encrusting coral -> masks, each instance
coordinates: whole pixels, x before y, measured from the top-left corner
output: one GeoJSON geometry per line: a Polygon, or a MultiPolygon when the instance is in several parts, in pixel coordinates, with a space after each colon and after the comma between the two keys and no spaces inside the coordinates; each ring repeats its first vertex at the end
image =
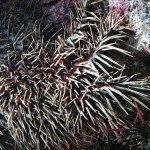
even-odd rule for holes
{"type": "MultiPolygon", "coordinates": [[[[134,55],[131,50],[131,46],[127,45],[127,41],[132,37],[133,31],[128,21],[128,16],[123,14],[119,17],[112,12],[104,13],[106,1],[98,1],[88,0],[74,1],[74,5],[70,4],[73,9],[70,13],[70,30],[68,35],[65,28],[60,32],[56,32],[57,29],[52,27],[53,21],[36,5],[34,7],[34,1],[29,0],[25,2],[21,1],[11,6],[11,9],[7,10],[1,9],[2,14],[0,17],[0,48],[1,52],[0,69],[0,111],[4,119],[0,125],[4,131],[4,125],[8,132],[4,142],[0,142],[0,146],[4,149],[7,149],[7,143],[11,142],[11,146],[17,149],[77,149],[105,149],[114,146],[119,146],[116,148],[133,149],[143,149],[146,141],[141,131],[145,130],[148,126],[150,97],[149,92],[149,83],[138,75],[139,72],[129,75],[130,67],[128,63],[134,55]],[[11,136],[11,141],[8,137],[11,136]]],[[[0,135],[4,136],[4,132],[0,132],[0,135]]]]}

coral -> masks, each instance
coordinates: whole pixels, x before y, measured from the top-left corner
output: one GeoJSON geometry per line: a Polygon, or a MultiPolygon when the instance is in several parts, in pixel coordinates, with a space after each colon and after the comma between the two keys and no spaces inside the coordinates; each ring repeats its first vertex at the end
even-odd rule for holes
{"type": "MultiPolygon", "coordinates": [[[[4,116],[6,125],[8,132],[12,137],[12,147],[15,142],[18,149],[85,149],[89,148],[94,149],[108,148],[113,145],[119,148],[142,148],[145,141],[139,132],[140,126],[147,126],[149,117],[149,105],[150,101],[149,88],[149,83],[144,78],[148,77],[144,74],[141,80],[136,71],[129,76],[130,67],[129,62],[134,56],[127,42],[132,35],[133,31],[126,17],[121,14],[121,18],[113,14],[113,10],[108,13],[102,13],[104,2],[102,1],[96,2],[92,0],[86,1],[75,1],[73,10],[70,16],[70,34],[59,32],[53,29],[48,34],[47,32],[52,28],[53,22],[37,5],[34,6],[34,1],[19,2],[8,10],[3,11],[0,17],[1,23],[0,33],[1,46],[1,56],[0,77],[0,113],[4,116]],[[107,142],[111,142],[110,146],[107,142]]],[[[37,4],[44,5],[45,1],[41,4],[39,0],[37,4]]],[[[2,147],[6,142],[1,142],[2,147]]]]}

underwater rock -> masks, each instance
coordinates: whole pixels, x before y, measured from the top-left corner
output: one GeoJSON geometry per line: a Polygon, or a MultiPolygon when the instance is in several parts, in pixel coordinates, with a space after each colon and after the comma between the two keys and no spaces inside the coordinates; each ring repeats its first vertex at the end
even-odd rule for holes
{"type": "Polygon", "coordinates": [[[150,52],[150,27],[149,29],[150,25],[150,2],[148,2],[141,0],[133,0],[129,2],[130,9],[129,11],[130,21],[133,25],[133,29],[134,29],[136,33],[136,37],[135,38],[137,39],[135,43],[134,43],[136,48],[141,51],[143,51],[143,50],[148,52],[149,54],[150,52]]]}

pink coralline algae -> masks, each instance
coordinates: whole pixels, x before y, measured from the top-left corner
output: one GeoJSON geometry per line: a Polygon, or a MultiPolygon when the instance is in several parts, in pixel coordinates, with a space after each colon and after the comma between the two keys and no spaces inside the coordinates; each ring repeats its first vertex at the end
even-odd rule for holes
{"type": "Polygon", "coordinates": [[[41,7],[45,8],[48,13],[50,14],[51,18],[52,19],[54,24],[65,23],[67,23],[67,21],[69,18],[70,9],[73,5],[73,0],[37,0],[38,5],[41,7]]]}

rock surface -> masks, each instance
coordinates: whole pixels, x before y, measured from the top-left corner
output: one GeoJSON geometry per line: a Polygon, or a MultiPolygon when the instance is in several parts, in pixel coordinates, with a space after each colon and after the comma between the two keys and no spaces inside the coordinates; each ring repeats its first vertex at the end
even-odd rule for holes
{"type": "Polygon", "coordinates": [[[137,43],[135,45],[138,50],[143,51],[143,50],[149,53],[150,53],[150,2],[145,1],[141,0],[133,0],[129,3],[130,8],[129,12],[130,17],[130,21],[133,25],[133,29],[135,30],[136,34],[137,43]]]}

